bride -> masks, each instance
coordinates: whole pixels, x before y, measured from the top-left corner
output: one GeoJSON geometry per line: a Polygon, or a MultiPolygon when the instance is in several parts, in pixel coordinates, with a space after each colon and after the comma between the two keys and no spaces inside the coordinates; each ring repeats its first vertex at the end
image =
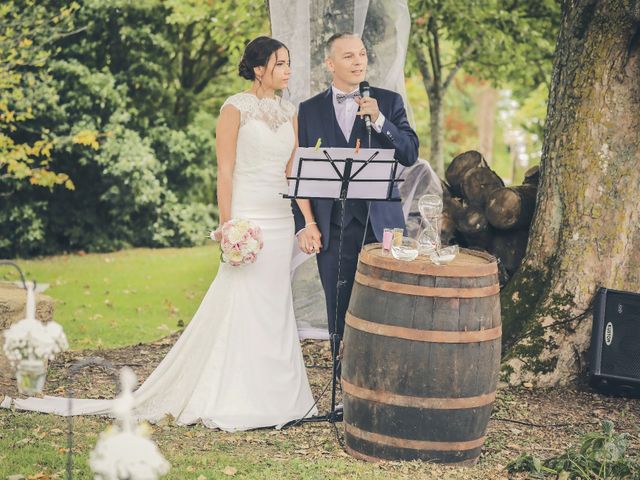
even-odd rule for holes
{"type": "MultiPolygon", "coordinates": [[[[290,280],[290,260],[295,236],[290,201],[282,198],[281,193],[287,190],[286,179],[297,137],[296,107],[274,93],[286,87],[291,73],[288,49],[276,39],[259,37],[248,43],[239,66],[239,75],[253,82],[250,90],[230,96],[222,106],[216,132],[218,171],[217,187],[220,225],[233,218],[246,218],[259,225],[263,233],[264,247],[253,264],[236,267],[223,263],[194,317],[168,354],[134,394],[136,417],[154,422],[169,414],[180,424],[202,423],[208,427],[232,431],[279,425],[317,413],[305,370],[293,309],[290,280]]],[[[3,407],[12,404],[19,409],[68,415],[66,398],[46,397],[5,400],[3,407]]],[[[72,415],[109,413],[112,400],[75,399],[72,415]]]]}

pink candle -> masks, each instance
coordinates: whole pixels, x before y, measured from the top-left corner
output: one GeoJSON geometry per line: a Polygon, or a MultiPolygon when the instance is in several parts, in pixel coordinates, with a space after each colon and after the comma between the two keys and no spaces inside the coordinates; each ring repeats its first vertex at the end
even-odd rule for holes
{"type": "Polygon", "coordinates": [[[390,251],[392,243],[393,235],[393,230],[388,228],[385,228],[383,232],[383,251],[390,251]]]}

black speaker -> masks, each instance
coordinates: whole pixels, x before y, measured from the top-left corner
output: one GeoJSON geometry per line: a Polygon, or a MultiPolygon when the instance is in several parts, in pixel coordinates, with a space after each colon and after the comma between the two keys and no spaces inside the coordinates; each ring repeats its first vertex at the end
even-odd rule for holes
{"type": "Polygon", "coordinates": [[[590,354],[590,382],[592,386],[600,389],[624,391],[628,389],[635,394],[640,388],[640,294],[600,288],[595,299],[593,314],[593,325],[590,354]]]}

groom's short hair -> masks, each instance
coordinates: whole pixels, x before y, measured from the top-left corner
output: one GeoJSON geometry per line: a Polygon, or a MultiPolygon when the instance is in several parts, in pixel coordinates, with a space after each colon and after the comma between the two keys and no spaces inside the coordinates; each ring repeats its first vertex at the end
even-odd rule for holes
{"type": "Polygon", "coordinates": [[[348,32],[341,32],[333,35],[326,41],[325,46],[325,57],[328,58],[331,54],[332,47],[335,41],[342,38],[361,38],[360,35],[354,33],[348,32]]]}

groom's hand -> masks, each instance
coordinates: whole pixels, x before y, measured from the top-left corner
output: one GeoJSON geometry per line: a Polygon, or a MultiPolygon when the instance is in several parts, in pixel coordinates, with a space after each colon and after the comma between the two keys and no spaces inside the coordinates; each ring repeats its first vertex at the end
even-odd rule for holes
{"type": "Polygon", "coordinates": [[[319,229],[316,224],[312,224],[305,227],[298,235],[298,241],[300,249],[305,253],[310,254],[319,253],[322,248],[321,238],[321,234],[319,229]]]}
{"type": "Polygon", "coordinates": [[[370,115],[371,121],[376,122],[380,114],[379,106],[376,99],[372,97],[357,97],[354,99],[358,104],[360,108],[356,115],[361,115],[361,119],[365,115],[370,115]]]}

